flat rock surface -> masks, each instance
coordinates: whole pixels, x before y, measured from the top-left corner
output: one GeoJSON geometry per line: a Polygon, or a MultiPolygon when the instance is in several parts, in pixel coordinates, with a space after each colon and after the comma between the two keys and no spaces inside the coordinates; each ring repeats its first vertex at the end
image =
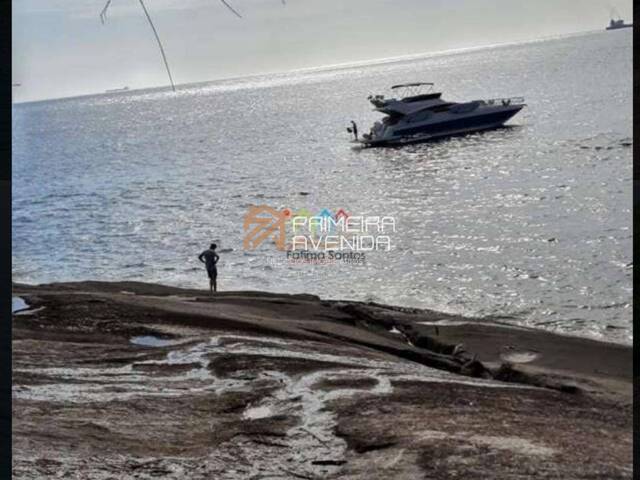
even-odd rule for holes
{"type": "Polygon", "coordinates": [[[632,351],[630,347],[507,326],[488,319],[469,319],[428,311],[349,302],[323,301],[311,295],[290,295],[255,292],[225,292],[210,297],[206,292],[131,282],[80,282],[36,286],[14,285],[14,293],[29,304],[13,315],[13,449],[15,478],[140,479],[411,479],[552,478],[557,479],[632,478],[632,351]]]}

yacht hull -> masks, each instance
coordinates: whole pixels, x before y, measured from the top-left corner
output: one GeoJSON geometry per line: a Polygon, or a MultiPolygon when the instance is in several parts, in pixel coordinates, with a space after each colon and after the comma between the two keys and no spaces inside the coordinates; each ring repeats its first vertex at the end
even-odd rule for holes
{"type": "Polygon", "coordinates": [[[450,119],[397,129],[391,137],[375,140],[360,140],[363,145],[369,147],[377,147],[403,145],[413,143],[419,143],[485,130],[499,128],[522,109],[525,105],[517,105],[496,111],[450,119]]]}

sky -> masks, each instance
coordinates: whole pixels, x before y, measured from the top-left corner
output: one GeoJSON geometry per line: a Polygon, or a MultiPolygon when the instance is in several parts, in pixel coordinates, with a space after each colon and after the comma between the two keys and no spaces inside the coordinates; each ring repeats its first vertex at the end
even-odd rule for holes
{"type": "MultiPolygon", "coordinates": [[[[632,22],[632,0],[287,0],[285,5],[279,0],[228,0],[244,17],[238,19],[217,0],[144,0],[162,39],[176,85],[247,75],[274,72],[478,46],[531,40],[551,36],[603,29],[608,22],[612,6],[627,21],[632,22]]],[[[97,93],[127,85],[132,89],[167,85],[168,81],[156,42],[137,0],[112,0],[106,25],[102,25],[98,16],[107,0],[13,0],[12,27],[13,44],[12,78],[22,86],[13,88],[15,102],[97,93]]]]}

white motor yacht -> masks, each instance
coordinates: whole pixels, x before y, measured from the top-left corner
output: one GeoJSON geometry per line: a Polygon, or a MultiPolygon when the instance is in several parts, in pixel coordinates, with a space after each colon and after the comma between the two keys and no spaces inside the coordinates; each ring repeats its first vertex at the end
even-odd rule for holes
{"type": "Polygon", "coordinates": [[[347,129],[356,136],[355,141],[367,147],[397,145],[421,142],[444,137],[499,127],[516,114],[525,106],[523,97],[516,97],[481,100],[459,103],[443,100],[440,92],[434,92],[432,83],[419,82],[392,86],[392,92],[403,93],[400,97],[387,99],[382,95],[369,96],[369,101],[375,106],[375,110],[385,114],[384,118],[374,124],[369,133],[365,133],[361,138],[357,138],[357,127],[347,129]]]}

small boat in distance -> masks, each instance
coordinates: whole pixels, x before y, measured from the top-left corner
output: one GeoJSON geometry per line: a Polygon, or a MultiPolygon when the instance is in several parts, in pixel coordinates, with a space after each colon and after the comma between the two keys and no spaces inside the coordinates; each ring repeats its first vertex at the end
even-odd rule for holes
{"type": "Polygon", "coordinates": [[[389,146],[423,142],[435,139],[500,127],[525,106],[523,97],[500,98],[459,103],[443,100],[440,92],[433,92],[433,83],[420,82],[391,86],[394,92],[404,92],[406,96],[387,99],[382,95],[369,96],[368,100],[375,106],[375,110],[387,115],[380,121],[375,122],[369,133],[365,133],[359,140],[357,137],[357,127],[348,129],[356,137],[354,141],[366,147],[389,146]]]}
{"type": "Polygon", "coordinates": [[[130,87],[126,86],[125,87],[113,89],[109,89],[104,92],[106,93],[114,93],[125,92],[129,90],[129,88],[130,87]]]}
{"type": "Polygon", "coordinates": [[[613,30],[626,28],[633,27],[633,24],[626,24],[619,14],[615,8],[612,8],[610,12],[610,22],[606,29],[607,30],[613,30]]]}
{"type": "Polygon", "coordinates": [[[615,19],[611,18],[609,26],[606,27],[606,30],[613,30],[625,28],[633,27],[633,23],[629,24],[625,23],[623,19],[615,19]]]}

